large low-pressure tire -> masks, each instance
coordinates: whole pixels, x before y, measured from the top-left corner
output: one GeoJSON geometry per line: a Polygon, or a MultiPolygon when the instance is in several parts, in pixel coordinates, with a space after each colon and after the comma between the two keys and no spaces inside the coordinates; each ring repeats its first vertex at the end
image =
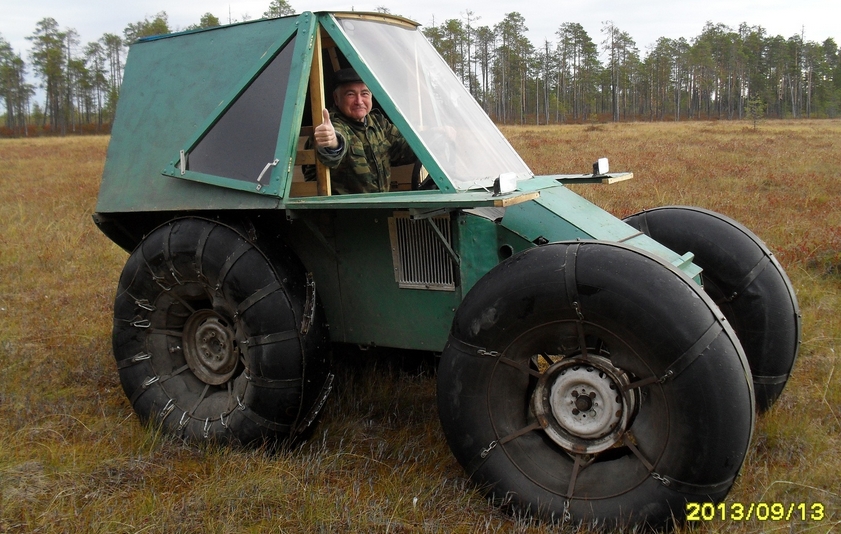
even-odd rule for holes
{"type": "Polygon", "coordinates": [[[746,227],[727,217],[705,209],[682,206],[667,206],[641,212],[624,219],[628,223],[681,255],[691,251],[695,256],[694,262],[703,269],[702,277],[705,289],[722,311],[733,327],[744,349],[752,371],[757,410],[766,411],[780,395],[788,379],[799,349],[801,325],[798,303],[792,286],[783,269],[764,243],[746,227]]]}
{"type": "Polygon", "coordinates": [[[295,437],[312,422],[330,390],[332,377],[328,370],[326,332],[314,287],[298,261],[279,245],[273,247],[271,260],[251,241],[229,226],[198,218],[184,218],[167,223],[149,234],[131,254],[121,276],[114,306],[113,348],[122,386],[140,420],[158,425],[163,431],[192,442],[206,440],[245,444],[286,440],[295,437]]]}
{"type": "Polygon", "coordinates": [[[753,430],[754,406],[749,367],[733,330],[703,290],[684,274],[651,255],[623,245],[598,242],[553,243],[525,251],[496,266],[472,288],[459,307],[438,370],[438,411],[449,446],[470,477],[502,504],[549,520],[593,523],[606,526],[641,524],[659,527],[684,517],[686,502],[717,502],[726,496],[744,460],[753,430]]]}

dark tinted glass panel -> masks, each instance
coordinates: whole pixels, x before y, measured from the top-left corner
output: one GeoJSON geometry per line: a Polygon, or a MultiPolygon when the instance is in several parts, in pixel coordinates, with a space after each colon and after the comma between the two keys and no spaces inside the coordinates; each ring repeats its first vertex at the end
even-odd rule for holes
{"type": "Polygon", "coordinates": [[[236,101],[189,154],[187,168],[192,171],[241,180],[255,182],[267,163],[274,160],[282,109],[288,84],[294,41],[294,37],[236,101]]]}

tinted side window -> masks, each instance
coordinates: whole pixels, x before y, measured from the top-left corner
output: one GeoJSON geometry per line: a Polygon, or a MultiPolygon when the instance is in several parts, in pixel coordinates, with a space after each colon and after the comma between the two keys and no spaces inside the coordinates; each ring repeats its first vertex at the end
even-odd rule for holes
{"type": "Polygon", "coordinates": [[[274,160],[283,105],[287,89],[295,39],[293,38],[215,124],[189,154],[187,168],[192,171],[251,182],[255,182],[266,164],[274,160]]]}

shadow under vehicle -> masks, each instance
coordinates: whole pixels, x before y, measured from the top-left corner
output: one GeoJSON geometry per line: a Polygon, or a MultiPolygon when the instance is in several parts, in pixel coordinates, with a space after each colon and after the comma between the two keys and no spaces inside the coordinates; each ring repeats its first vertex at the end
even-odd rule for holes
{"type": "Polygon", "coordinates": [[[686,502],[716,502],[726,497],[749,448],[756,410],[767,409],[780,394],[796,357],[800,333],[798,307],[789,279],[763,243],[742,225],[705,209],[674,206],[654,209],[620,220],[567,189],[566,183],[609,183],[631,178],[629,173],[608,173],[600,160],[591,174],[534,176],[411,20],[376,13],[308,13],[144,39],[131,46],[94,218],[101,231],[131,254],[119,280],[114,309],[113,348],[122,386],[139,417],[187,440],[243,443],[295,439],[312,424],[330,393],[329,348],[338,343],[440,352],[437,399],[441,423],[450,448],[469,476],[501,503],[544,518],[611,524],[664,524],[684,516],[686,502]],[[377,104],[407,139],[420,164],[394,170],[390,193],[331,195],[331,176],[304,143],[321,119],[332,72],[350,65],[370,87],[377,104]],[[307,182],[301,168],[316,165],[316,180],[307,182]]]}

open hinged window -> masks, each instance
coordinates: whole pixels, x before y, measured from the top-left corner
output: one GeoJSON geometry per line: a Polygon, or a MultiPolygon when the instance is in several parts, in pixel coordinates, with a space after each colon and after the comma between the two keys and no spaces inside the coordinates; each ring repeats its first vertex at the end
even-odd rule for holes
{"type": "Polygon", "coordinates": [[[517,181],[531,178],[533,174],[460,80],[418,29],[388,21],[382,21],[353,14],[337,13],[324,25],[340,45],[342,37],[358,54],[349,58],[355,68],[367,70],[373,79],[367,83],[374,93],[389,95],[381,103],[384,110],[403,133],[441,190],[450,192],[490,188],[500,175],[510,175],[517,181]]]}
{"type": "MultiPolygon", "coordinates": [[[[313,72],[323,75],[322,86],[333,70],[347,66],[353,67],[372,92],[375,102],[406,139],[439,191],[449,193],[479,189],[490,190],[502,175],[514,183],[531,178],[533,174],[468,91],[413,22],[397,17],[352,12],[319,15],[322,57],[315,56],[313,72]]],[[[392,173],[391,191],[403,191],[411,188],[408,179],[398,171],[392,173]]],[[[320,124],[320,117],[315,115],[312,122],[320,124]]],[[[311,80],[310,91],[317,84],[311,80]]]]}
{"type": "MultiPolygon", "coordinates": [[[[366,66],[367,62],[358,60],[358,53],[337,27],[332,15],[320,14],[318,31],[313,36],[313,46],[312,61],[306,94],[303,104],[304,109],[294,164],[291,168],[288,196],[292,198],[320,196],[329,196],[333,194],[330,169],[320,163],[310,142],[314,128],[322,122],[322,109],[330,109],[334,104],[333,89],[333,74],[346,67],[353,67],[373,92],[374,108],[384,112],[407,139],[411,134],[411,128],[390,105],[391,112],[386,111],[391,97],[379,87],[374,76],[366,66]]],[[[391,166],[391,176],[390,191],[411,191],[413,180],[418,181],[418,173],[423,171],[411,165],[391,166]]],[[[417,26],[408,20],[397,17],[382,17],[369,13],[345,15],[403,25],[414,30],[417,26]]]]}

